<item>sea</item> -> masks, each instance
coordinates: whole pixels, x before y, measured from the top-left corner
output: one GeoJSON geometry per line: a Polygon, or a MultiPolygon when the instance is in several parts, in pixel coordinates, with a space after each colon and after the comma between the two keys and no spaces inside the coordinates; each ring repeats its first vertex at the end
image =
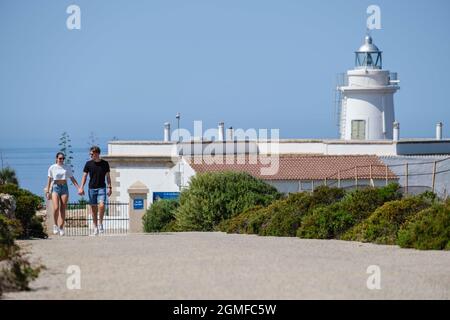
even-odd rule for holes
{"type": "MultiPolygon", "coordinates": [[[[14,169],[18,178],[20,187],[28,190],[40,196],[44,196],[44,189],[47,183],[47,178],[48,168],[55,163],[57,149],[53,148],[40,148],[27,147],[23,148],[0,148],[0,167],[10,167],[14,169]]],[[[81,185],[81,180],[85,163],[90,159],[88,147],[74,147],[72,155],[73,159],[72,162],[75,178],[81,185]]],[[[70,181],[69,186],[69,202],[76,202],[81,198],[77,193],[75,186],[74,187],[70,181]]],[[[84,190],[87,192],[87,185],[84,190]]]]}

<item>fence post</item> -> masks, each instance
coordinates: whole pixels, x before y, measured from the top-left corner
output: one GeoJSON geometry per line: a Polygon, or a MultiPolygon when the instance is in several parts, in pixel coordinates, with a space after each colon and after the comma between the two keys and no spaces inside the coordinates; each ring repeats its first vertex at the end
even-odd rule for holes
{"type": "Polygon", "coordinates": [[[325,177],[324,183],[325,181],[325,186],[327,186],[327,177],[325,177]]]}
{"type": "Polygon", "coordinates": [[[339,169],[338,171],[338,188],[342,187],[341,186],[340,171],[339,169]]]}
{"type": "Polygon", "coordinates": [[[374,183],[372,175],[372,163],[369,168],[369,182],[372,187],[374,187],[374,183]]]}
{"type": "Polygon", "coordinates": [[[408,194],[408,163],[405,163],[405,193],[408,194]]]}
{"type": "Polygon", "coordinates": [[[389,166],[385,165],[385,184],[387,187],[388,183],[388,167],[389,166]]]}
{"type": "Polygon", "coordinates": [[[435,190],[435,181],[436,171],[436,167],[437,161],[434,161],[433,167],[432,180],[432,191],[434,194],[435,190]]]}
{"type": "Polygon", "coordinates": [[[357,171],[358,166],[355,166],[355,184],[357,190],[358,188],[358,169],[357,171]]]}

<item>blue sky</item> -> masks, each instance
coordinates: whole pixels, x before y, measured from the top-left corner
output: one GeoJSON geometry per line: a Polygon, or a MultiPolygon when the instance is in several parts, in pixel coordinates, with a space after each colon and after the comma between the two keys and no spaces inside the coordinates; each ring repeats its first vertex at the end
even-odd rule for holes
{"type": "Polygon", "coordinates": [[[103,142],[115,136],[121,139],[163,139],[163,122],[170,121],[176,128],[175,113],[181,112],[181,126],[192,130],[194,120],[203,120],[203,128],[216,127],[219,121],[235,128],[279,128],[281,138],[336,138],[338,133],[334,116],[333,92],[336,75],[353,67],[353,53],[362,43],[365,33],[368,5],[375,4],[381,7],[382,29],[373,31],[374,43],[384,52],[383,61],[385,68],[399,73],[401,89],[395,96],[396,116],[401,125],[401,137],[433,137],[437,121],[444,121],[444,137],[450,137],[450,106],[448,96],[450,85],[450,2],[446,0],[408,1],[323,0],[319,1],[281,0],[201,0],[106,1],[102,0],[43,1],[0,0],[0,147],[23,146],[56,146],[62,131],[70,132],[74,145],[85,146],[91,131],[103,142]],[[81,30],[66,29],[67,8],[71,3],[81,7],[81,30]]]}

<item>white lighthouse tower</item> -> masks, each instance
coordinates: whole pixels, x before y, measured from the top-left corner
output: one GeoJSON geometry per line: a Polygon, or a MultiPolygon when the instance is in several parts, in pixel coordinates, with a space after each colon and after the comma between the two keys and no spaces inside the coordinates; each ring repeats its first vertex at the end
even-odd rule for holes
{"type": "Polygon", "coordinates": [[[340,129],[340,138],[346,140],[380,140],[393,138],[393,124],[395,120],[394,111],[394,102],[393,95],[399,88],[396,74],[382,69],[382,52],[372,42],[371,36],[367,35],[365,38],[365,42],[355,53],[355,69],[347,71],[344,84],[337,89],[341,92],[340,129]]]}

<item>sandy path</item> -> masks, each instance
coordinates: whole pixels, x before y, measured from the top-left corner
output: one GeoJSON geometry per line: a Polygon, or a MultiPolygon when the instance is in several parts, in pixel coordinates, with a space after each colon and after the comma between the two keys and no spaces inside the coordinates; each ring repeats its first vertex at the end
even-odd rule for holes
{"type": "Polygon", "coordinates": [[[248,235],[229,235],[222,233],[165,233],[159,234],[137,234],[125,236],[76,237],[55,237],[45,240],[22,241],[32,252],[33,259],[39,259],[49,268],[32,284],[33,292],[7,293],[4,298],[21,299],[450,299],[450,251],[421,251],[402,249],[395,246],[381,246],[354,242],[311,240],[292,238],[261,237],[248,235]],[[66,272],[68,265],[79,265],[81,272],[81,290],[67,290],[66,281],[69,276],[66,272]],[[369,276],[366,272],[369,265],[379,265],[381,273],[381,290],[369,290],[365,284],[369,276]]]}

